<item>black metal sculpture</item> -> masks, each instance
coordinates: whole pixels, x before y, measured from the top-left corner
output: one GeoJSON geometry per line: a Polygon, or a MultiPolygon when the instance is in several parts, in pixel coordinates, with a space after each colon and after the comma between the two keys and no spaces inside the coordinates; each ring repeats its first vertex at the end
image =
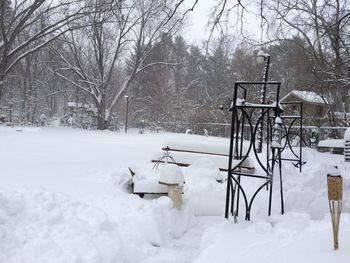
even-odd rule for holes
{"type": "Polygon", "coordinates": [[[283,148],[281,141],[282,131],[281,126],[277,131],[277,127],[281,121],[280,115],[282,111],[279,101],[280,87],[280,82],[267,81],[263,82],[236,82],[234,88],[233,100],[231,106],[232,116],[230,142],[230,149],[228,169],[225,215],[227,219],[230,214],[238,217],[240,197],[242,194],[245,207],[245,219],[250,221],[250,216],[253,203],[256,197],[261,190],[265,188],[269,190],[268,214],[271,215],[272,194],[275,165],[278,164],[279,177],[280,181],[281,209],[281,213],[284,213],[282,178],[281,164],[282,166],[281,152],[283,148]],[[259,85],[264,85],[269,86],[273,90],[269,93],[274,95],[274,102],[267,104],[253,103],[256,98],[256,93],[253,92],[253,87],[259,85]],[[268,121],[268,125],[264,125],[266,134],[266,157],[263,161],[263,156],[258,154],[258,138],[259,128],[264,121],[268,121]],[[242,177],[256,178],[262,181],[253,193],[249,200],[245,189],[241,182],[242,177]],[[259,173],[253,173],[244,169],[241,165],[250,155],[253,155],[259,167],[254,170],[259,173]],[[238,160],[238,164],[233,167],[233,160],[238,160]]]}
{"type": "Polygon", "coordinates": [[[290,107],[293,111],[286,115],[284,114],[280,116],[283,121],[283,125],[284,131],[283,137],[284,141],[283,146],[281,150],[281,156],[282,154],[281,160],[287,161],[291,161],[295,167],[299,168],[300,173],[302,171],[302,167],[306,162],[302,160],[302,155],[303,133],[303,102],[296,101],[294,102],[284,102],[280,104],[284,107],[284,113],[288,112],[287,111],[290,107]],[[293,157],[283,157],[283,151],[289,150],[293,157]],[[298,139],[298,149],[296,150],[293,144],[293,139],[298,139]]]}

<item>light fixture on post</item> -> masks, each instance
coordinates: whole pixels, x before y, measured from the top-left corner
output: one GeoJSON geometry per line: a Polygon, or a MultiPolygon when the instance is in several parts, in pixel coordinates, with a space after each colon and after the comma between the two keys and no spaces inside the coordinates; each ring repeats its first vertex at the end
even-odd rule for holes
{"type": "MultiPolygon", "coordinates": [[[[261,64],[265,62],[264,69],[263,78],[263,82],[267,83],[270,64],[270,55],[261,50],[259,50],[257,54],[257,64],[261,64]]],[[[263,124],[264,120],[262,118],[258,131],[258,143],[257,152],[260,153],[262,152],[263,132],[263,124]]],[[[261,89],[260,94],[260,104],[265,104],[266,102],[266,90],[267,86],[266,83],[264,83],[261,89]]],[[[263,110],[260,110],[259,118],[260,116],[261,118],[263,114],[263,110]]]]}
{"type": "Polygon", "coordinates": [[[124,97],[126,100],[126,110],[125,125],[125,133],[127,133],[128,125],[128,112],[130,97],[128,95],[124,95],[124,97]]]}
{"type": "Polygon", "coordinates": [[[279,149],[283,148],[282,143],[283,130],[283,125],[282,121],[280,117],[276,117],[274,121],[274,123],[272,127],[271,146],[272,148],[279,149]]]}

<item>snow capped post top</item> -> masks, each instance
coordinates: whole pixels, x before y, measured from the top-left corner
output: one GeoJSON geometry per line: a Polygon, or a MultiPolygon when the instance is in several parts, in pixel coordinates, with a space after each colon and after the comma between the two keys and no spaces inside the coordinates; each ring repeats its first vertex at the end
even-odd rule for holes
{"type": "Polygon", "coordinates": [[[169,185],[178,185],[182,186],[184,182],[184,177],[181,168],[176,165],[169,164],[167,165],[161,166],[158,168],[159,178],[159,183],[169,185]]]}
{"type": "Polygon", "coordinates": [[[328,170],[327,176],[341,176],[340,171],[339,172],[338,166],[331,166],[328,170]]]}

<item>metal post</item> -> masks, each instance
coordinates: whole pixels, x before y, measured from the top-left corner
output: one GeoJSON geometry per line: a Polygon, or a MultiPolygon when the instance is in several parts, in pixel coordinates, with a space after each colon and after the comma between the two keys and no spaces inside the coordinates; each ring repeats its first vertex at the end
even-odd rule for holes
{"type": "Polygon", "coordinates": [[[280,190],[281,206],[281,213],[283,216],[284,212],[284,203],[283,192],[283,188],[282,171],[282,162],[281,153],[281,149],[278,149],[278,154],[279,170],[280,186],[280,190]]]}
{"type": "MultiPolygon", "coordinates": [[[[263,81],[266,82],[268,79],[268,75],[270,64],[270,55],[266,54],[264,55],[265,61],[263,79],[263,81]]],[[[258,147],[257,152],[260,153],[262,152],[263,134],[263,118],[259,127],[258,136],[258,147]]],[[[260,104],[265,104],[266,100],[266,91],[267,85],[264,83],[261,90],[260,95],[260,104]]],[[[259,118],[261,115],[262,117],[263,109],[261,109],[259,114],[259,118]]]]}
{"type": "Polygon", "coordinates": [[[303,134],[303,102],[301,102],[300,105],[300,140],[299,151],[300,165],[299,170],[301,174],[302,171],[303,159],[302,150],[303,134]]]}
{"type": "Polygon", "coordinates": [[[127,133],[128,125],[128,114],[129,100],[129,96],[127,95],[124,96],[126,100],[126,110],[125,125],[125,133],[127,133]]]}
{"type": "Polygon", "coordinates": [[[227,181],[226,199],[225,208],[225,218],[228,219],[230,210],[230,194],[232,181],[231,176],[232,178],[232,173],[231,169],[232,169],[233,149],[234,134],[235,130],[236,123],[236,113],[237,93],[237,83],[235,83],[234,92],[232,103],[233,106],[230,110],[234,111],[232,112],[231,127],[230,141],[229,160],[228,166],[227,181]]]}
{"type": "Polygon", "coordinates": [[[268,212],[268,216],[272,215],[271,214],[272,200],[273,181],[274,169],[274,168],[276,160],[276,152],[275,154],[276,149],[274,148],[272,148],[272,160],[271,167],[270,182],[270,186],[269,199],[268,212]]]}

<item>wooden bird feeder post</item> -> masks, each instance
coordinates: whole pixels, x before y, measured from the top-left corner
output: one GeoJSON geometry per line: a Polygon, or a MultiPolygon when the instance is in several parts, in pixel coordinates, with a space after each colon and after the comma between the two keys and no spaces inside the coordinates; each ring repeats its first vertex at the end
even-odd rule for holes
{"type": "Polygon", "coordinates": [[[160,168],[159,169],[160,173],[160,177],[159,184],[165,185],[168,186],[168,196],[173,202],[173,207],[179,210],[181,210],[182,202],[182,192],[184,181],[184,177],[181,168],[175,165],[166,165],[160,168]]]}
{"type": "Polygon", "coordinates": [[[342,177],[339,172],[333,172],[327,175],[328,196],[330,211],[332,223],[333,230],[334,248],[335,250],[339,248],[339,230],[340,218],[342,206],[342,177]]]}

